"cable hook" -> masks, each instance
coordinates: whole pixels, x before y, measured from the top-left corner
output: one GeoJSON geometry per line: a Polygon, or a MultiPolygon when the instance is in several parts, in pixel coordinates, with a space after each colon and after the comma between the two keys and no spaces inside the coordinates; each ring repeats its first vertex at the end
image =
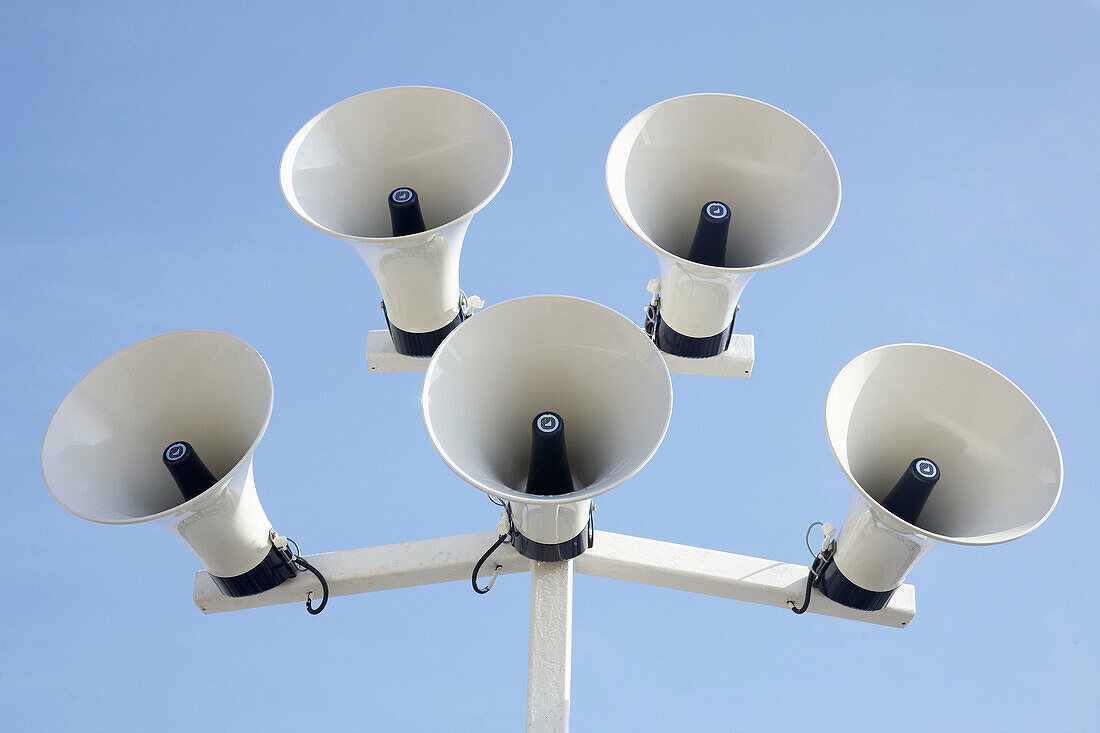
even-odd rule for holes
{"type": "Polygon", "coordinates": [[[794,601],[788,599],[787,603],[790,609],[796,614],[800,615],[806,612],[809,606],[812,590],[813,583],[817,576],[815,572],[811,569],[808,574],[803,602],[801,606],[796,607],[794,601]]]}
{"type": "Polygon", "coordinates": [[[495,566],[491,574],[489,582],[486,587],[482,588],[478,586],[478,574],[482,566],[485,562],[508,538],[508,534],[501,534],[496,541],[481,557],[474,567],[471,578],[471,581],[474,591],[479,594],[484,594],[489,592],[493,586],[497,577],[503,566],[498,563],[495,566]]]}
{"type": "Polygon", "coordinates": [[[311,572],[320,582],[322,589],[322,599],[319,605],[315,607],[312,604],[312,591],[307,592],[306,605],[306,611],[312,615],[318,615],[326,606],[330,595],[328,583],[326,579],[320,571],[307,561],[301,557],[300,549],[296,541],[288,537],[280,537],[272,530],[272,541],[285,555],[291,564],[301,572],[311,572]],[[287,543],[293,544],[293,552],[287,547],[287,543]]]}
{"type": "Polygon", "coordinates": [[[329,597],[329,589],[326,578],[312,565],[300,557],[295,557],[294,562],[301,570],[310,572],[317,577],[322,587],[322,599],[319,605],[315,607],[312,606],[312,591],[307,592],[306,607],[307,612],[313,615],[319,614],[326,607],[329,597]]]}

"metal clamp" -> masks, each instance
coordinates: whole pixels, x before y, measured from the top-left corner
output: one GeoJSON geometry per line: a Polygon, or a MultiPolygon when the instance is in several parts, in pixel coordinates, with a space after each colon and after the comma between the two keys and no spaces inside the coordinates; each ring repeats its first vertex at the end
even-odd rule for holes
{"type": "Polygon", "coordinates": [[[591,549],[594,544],[594,512],[595,504],[593,501],[590,505],[590,515],[588,525],[588,548],[591,549]]]}
{"type": "Polygon", "coordinates": [[[476,295],[471,296],[467,296],[464,291],[460,289],[459,309],[462,316],[463,320],[472,316],[474,312],[484,307],[485,304],[483,299],[476,295]]]}
{"type": "Polygon", "coordinates": [[[289,543],[294,542],[286,537],[280,536],[273,528],[269,532],[269,541],[279,555],[281,559],[289,565],[292,565],[295,555],[289,548],[289,543]]]}
{"type": "MultiPolygon", "coordinates": [[[[660,346],[658,332],[658,324],[661,320],[660,315],[661,306],[660,287],[660,280],[654,277],[647,286],[647,290],[653,294],[650,304],[644,309],[644,330],[648,337],[660,346]]],[[[737,315],[740,310],[739,304],[734,307],[733,317],[729,325],[719,336],[724,336],[725,340],[722,346],[723,351],[728,344],[729,337],[733,332],[737,315]]],[[[669,328],[666,323],[665,329],[669,328]]]]}
{"type": "Polygon", "coordinates": [[[651,340],[656,340],[656,326],[660,310],[660,306],[661,300],[660,296],[659,279],[652,279],[647,287],[647,289],[654,294],[650,303],[645,309],[644,330],[651,340]]]}

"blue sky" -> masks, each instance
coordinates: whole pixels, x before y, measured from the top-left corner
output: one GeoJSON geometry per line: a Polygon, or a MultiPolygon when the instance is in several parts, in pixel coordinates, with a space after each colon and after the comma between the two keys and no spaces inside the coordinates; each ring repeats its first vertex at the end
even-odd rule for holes
{"type": "Polygon", "coordinates": [[[435,457],[420,422],[418,374],[370,375],[362,357],[366,330],[384,327],[375,282],[351,248],[304,225],[287,209],[277,188],[277,163],[293,132],[323,107],[362,91],[407,83],[451,87],[488,103],[508,125],[516,152],[510,177],[497,198],[473,220],[462,256],[462,284],[491,303],[535,292],[586,296],[639,319],[657,259],[617,221],[604,192],[603,161],[615,132],[639,110],[668,97],[705,90],[743,94],[780,106],[811,126],[834,154],[845,198],[832,233],[807,257],[754,278],[742,298],[738,330],[756,335],[756,370],[749,381],[676,376],[673,422],[657,457],[633,479],[598,501],[600,528],[791,562],[806,560],[802,534],[812,520],[841,521],[849,489],[827,446],[822,418],[826,389],[849,359],[876,345],[910,340],[943,345],[980,358],[1013,379],[1043,410],[1060,440],[1067,476],[1060,506],[1038,531],[1006,546],[938,549],[914,570],[919,615],[902,631],[580,576],[574,585],[573,730],[798,730],[819,724],[904,731],[1080,729],[1096,717],[1095,547],[1097,371],[1100,9],[1095,2],[916,4],[903,8],[810,3],[754,8],[747,4],[472,6],[409,3],[346,4],[5,5],[0,14],[0,394],[0,447],[6,478],[0,491],[0,525],[11,594],[0,614],[0,718],[9,730],[166,730],[223,729],[518,730],[524,718],[529,586],[524,576],[504,577],[486,597],[461,583],[336,599],[315,619],[297,605],[205,617],[191,603],[194,556],[154,528],[99,526],[72,517],[52,500],[39,477],[39,446],[51,413],[70,387],[101,359],[146,336],[187,327],[226,331],[255,345],[275,375],[275,413],[256,458],[256,478],[269,518],[311,553],[493,529],[496,509],[435,457]]]}

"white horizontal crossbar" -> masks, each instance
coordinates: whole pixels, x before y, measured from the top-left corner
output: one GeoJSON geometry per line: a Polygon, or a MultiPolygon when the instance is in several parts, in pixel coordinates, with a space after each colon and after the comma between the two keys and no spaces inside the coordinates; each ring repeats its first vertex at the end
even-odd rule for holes
{"type": "MultiPolygon", "coordinates": [[[[469,582],[474,565],[500,535],[493,531],[307,556],[306,560],[325,576],[332,597],[462,580],[469,582]]],[[[205,614],[305,601],[311,590],[315,604],[320,600],[320,584],[311,573],[302,573],[272,590],[253,596],[234,598],[223,595],[207,572],[201,570],[195,577],[194,602],[205,614]]],[[[501,575],[528,571],[531,563],[506,544],[498,548],[484,565],[478,577],[487,578],[496,564],[502,565],[501,575]]]]}
{"type": "Polygon", "coordinates": [[[371,373],[418,372],[425,372],[431,357],[414,357],[401,354],[396,351],[389,332],[384,330],[370,330],[367,335],[366,357],[371,373]]]}
{"type": "MultiPolygon", "coordinates": [[[[709,595],[788,609],[788,600],[802,605],[808,569],[806,565],[790,564],[607,532],[596,532],[594,545],[574,561],[575,572],[584,574],[709,595]]],[[[915,591],[912,585],[903,585],[895,593],[887,607],[875,612],[860,611],[837,604],[815,590],[807,612],[900,628],[906,626],[915,615],[915,591]]]]}
{"type": "MultiPolygon", "coordinates": [[[[808,567],[601,531],[596,531],[594,545],[574,561],[574,572],[784,608],[789,600],[801,605],[808,567]]],[[[469,579],[473,566],[498,536],[495,531],[308,556],[307,560],[325,575],[332,597],[469,579]]],[[[224,597],[206,571],[195,575],[194,602],[206,614],[304,601],[311,590],[315,601],[319,600],[320,584],[307,572],[266,593],[242,598],[224,597]]],[[[899,628],[907,625],[915,615],[915,591],[912,585],[901,586],[885,609],[871,613],[841,606],[814,592],[808,612],[899,628]]],[[[501,575],[530,571],[532,563],[506,544],[497,549],[483,567],[479,576],[487,579],[496,564],[502,565],[501,575]]]]}
{"type": "MultiPolygon", "coordinates": [[[[744,378],[751,376],[754,360],[754,339],[752,335],[733,334],[728,350],[714,357],[698,359],[662,354],[671,373],[744,378]]],[[[367,333],[366,357],[371,373],[422,372],[427,369],[429,358],[407,356],[396,352],[388,331],[374,330],[367,333]]]]}
{"type": "Polygon", "coordinates": [[[754,363],[754,336],[746,334],[733,334],[727,350],[716,356],[705,358],[688,358],[662,353],[669,371],[674,374],[688,374],[692,375],[747,378],[751,375],[754,363]]]}

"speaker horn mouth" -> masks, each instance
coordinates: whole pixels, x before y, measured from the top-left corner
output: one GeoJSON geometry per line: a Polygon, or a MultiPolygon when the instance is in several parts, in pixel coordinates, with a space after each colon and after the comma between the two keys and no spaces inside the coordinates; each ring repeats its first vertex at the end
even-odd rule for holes
{"type": "Polygon", "coordinates": [[[606,186],[612,206],[622,222],[646,245],[689,271],[702,274],[751,273],[780,266],[806,254],[824,238],[834,224],[841,202],[840,174],[829,151],[813,131],[789,113],[764,102],[734,94],[708,93],[679,96],[653,105],[631,119],[616,136],[609,149],[605,167],[606,186]],[[713,199],[721,199],[733,209],[726,268],[692,262],[687,256],[700,206],[713,199]]]}
{"type": "Polygon", "coordinates": [[[840,371],[829,390],[825,411],[826,431],[832,453],[858,496],[874,508],[880,520],[897,530],[951,544],[978,546],[997,544],[1017,539],[1039,527],[1049,516],[1060,498],[1064,467],[1058,442],[1046,418],[1030,398],[1007,377],[977,359],[950,349],[926,344],[904,343],[882,346],[859,355],[840,371]],[[880,502],[915,455],[927,455],[938,464],[943,474],[915,525],[889,512],[880,502]]]}
{"type": "Polygon", "coordinates": [[[435,451],[455,473],[478,489],[504,500],[529,505],[560,505],[583,502],[612,489],[636,474],[654,456],[670,423],[673,385],[663,358],[647,335],[628,318],[602,304],[569,296],[543,295],[514,299],[486,308],[451,332],[436,351],[426,371],[421,399],[425,427],[435,451]],[[532,444],[532,417],[549,410],[561,416],[575,491],[556,495],[528,494],[523,488],[529,473],[532,444]]]}
{"type": "Polygon", "coordinates": [[[69,512],[84,519],[102,524],[135,524],[153,521],[199,505],[211,490],[247,468],[272,416],[273,383],[266,363],[250,344],[234,336],[214,331],[188,330],[155,335],[122,349],[93,368],[67,394],[52,416],[41,447],[42,476],[52,496],[69,512]],[[185,502],[161,459],[165,445],[179,438],[182,431],[192,441],[204,441],[203,450],[218,481],[210,488],[185,502]]]}
{"type": "Polygon", "coordinates": [[[425,241],[438,232],[470,219],[492,200],[506,181],[512,162],[512,142],[503,121],[486,104],[459,92],[431,86],[402,86],[369,91],[337,102],[311,119],[293,136],[281,159],[279,171],[280,188],[287,203],[298,217],[315,229],[346,240],[396,245],[425,241]],[[426,231],[397,237],[390,236],[387,197],[397,187],[414,188],[422,198],[426,231]]]}

